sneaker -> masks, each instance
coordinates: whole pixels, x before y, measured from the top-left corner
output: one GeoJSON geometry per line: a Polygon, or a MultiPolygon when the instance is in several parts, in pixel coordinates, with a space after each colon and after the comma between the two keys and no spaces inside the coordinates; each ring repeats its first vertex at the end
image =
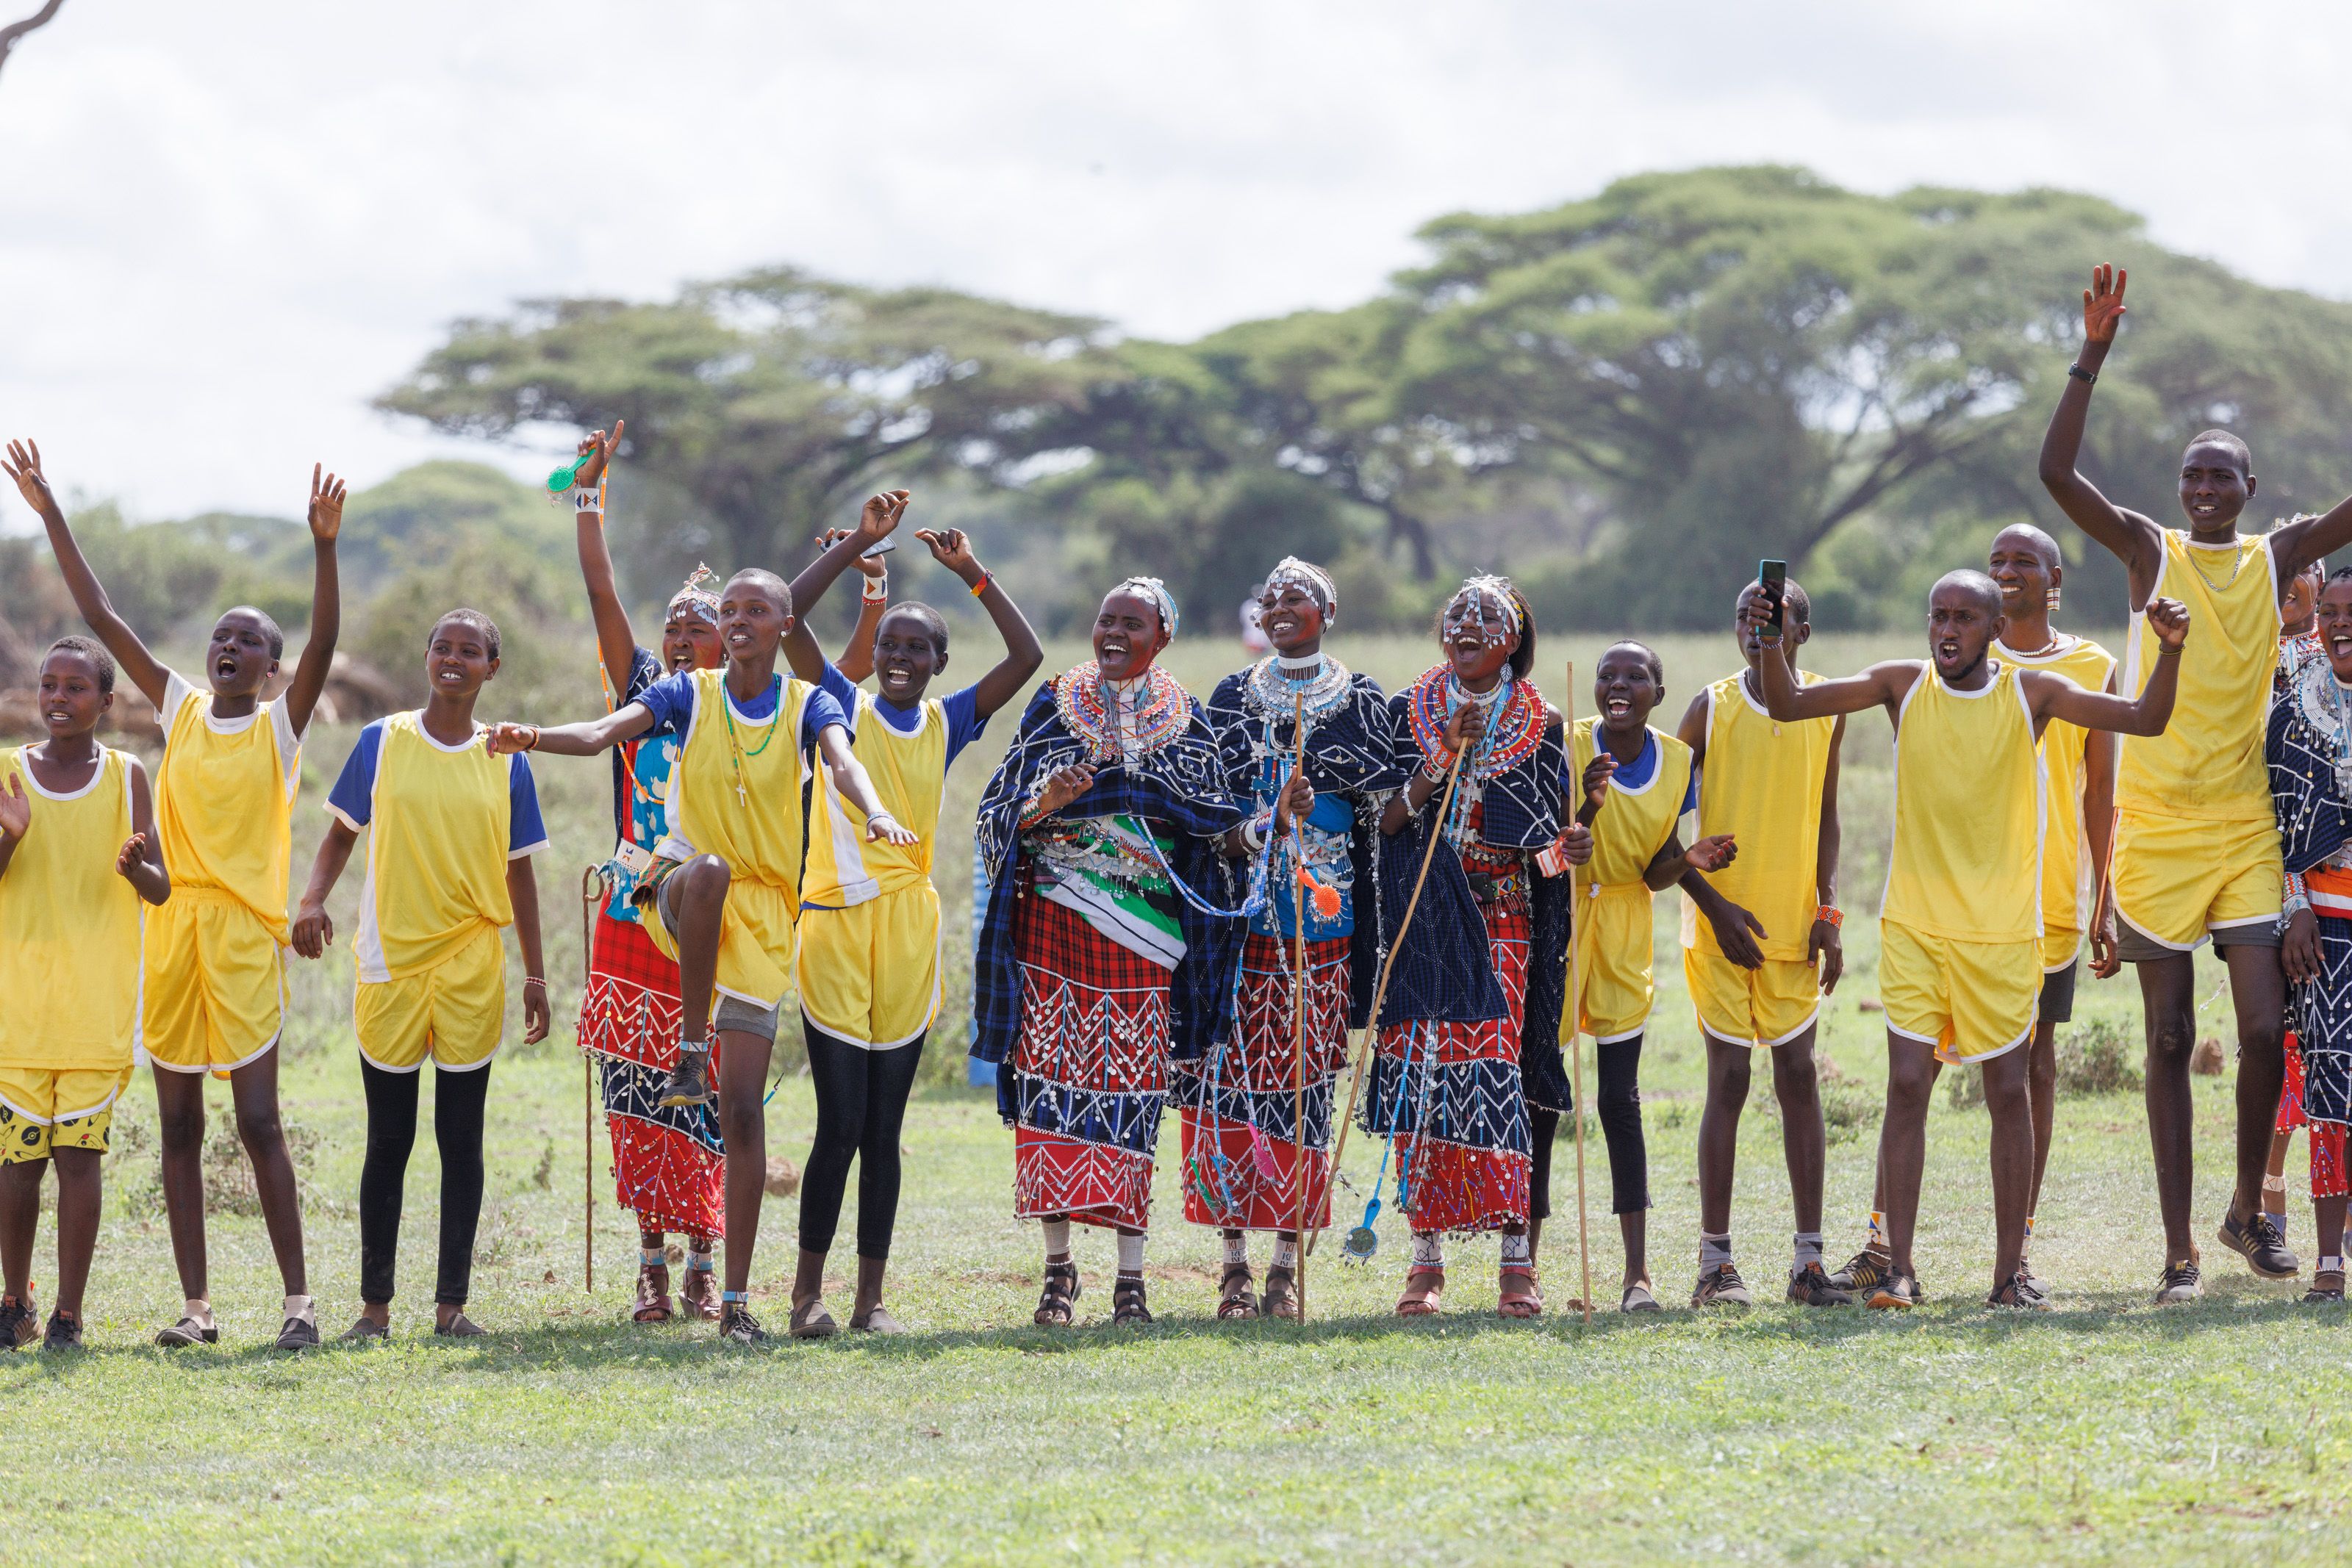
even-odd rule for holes
{"type": "Polygon", "coordinates": [[[2168,1265],[2161,1273],[2153,1304],[2159,1306],[2186,1303],[2194,1301],[2202,1293],[2200,1270],[2196,1260],[2168,1265]]]}
{"type": "Polygon", "coordinates": [[[744,1345],[756,1345],[767,1343],[769,1336],[754,1316],[743,1306],[730,1301],[723,1309],[719,1333],[722,1339],[744,1345]]]}
{"type": "Polygon", "coordinates": [[[43,1345],[45,1352],[83,1349],[83,1329],[79,1318],[69,1318],[60,1310],[52,1312],[47,1322],[43,1345]]]}
{"type": "Polygon", "coordinates": [[[154,1345],[166,1348],[175,1348],[218,1343],[218,1326],[199,1325],[194,1318],[184,1317],[157,1333],[153,1341],[154,1345]]]}
{"type": "Polygon", "coordinates": [[[2266,1213],[2258,1209],[2251,1218],[2243,1222],[2227,1215],[2217,1234],[2221,1243],[2243,1256],[2255,1273],[2268,1279],[2294,1278],[2300,1273],[2299,1260],[2289,1249],[2274,1220],[2266,1213]]]}
{"type": "Polygon", "coordinates": [[[716,1100],[709,1086],[708,1069],[709,1054],[709,1050],[690,1051],[681,1049],[658,1103],[664,1108],[712,1103],[716,1100]]]}
{"type": "Polygon", "coordinates": [[[1790,1271],[1786,1295],[1788,1301],[1812,1307],[1840,1307],[1853,1305],[1853,1298],[1851,1292],[1835,1285],[1817,1260],[1790,1271]]]}
{"type": "Polygon", "coordinates": [[[22,1301],[13,1295],[0,1296],[0,1348],[11,1352],[28,1344],[39,1337],[38,1318],[29,1297],[22,1301]]]}
{"type": "Polygon", "coordinates": [[[1753,1297],[1732,1264],[1727,1262],[1701,1272],[1693,1292],[1690,1304],[1695,1310],[1716,1304],[1748,1306],[1753,1305],[1753,1297]]]}
{"type": "Polygon", "coordinates": [[[2052,1311],[2054,1306],[2021,1266],[2010,1281],[1988,1295],[1987,1303],[1988,1308],[2035,1311],[2052,1311]]]}
{"type": "Polygon", "coordinates": [[[460,1310],[446,1323],[436,1323],[434,1333],[436,1337],[452,1338],[487,1337],[488,1332],[474,1322],[460,1310]]]}
{"type": "Polygon", "coordinates": [[[1894,1270],[1890,1265],[1885,1276],[1872,1290],[1866,1300],[1866,1305],[1873,1310],[1909,1310],[1919,1302],[1919,1291],[1916,1278],[1894,1270]]]}
{"type": "Polygon", "coordinates": [[[320,1332],[314,1320],[289,1316],[285,1322],[275,1342],[275,1348],[281,1351],[297,1351],[319,1347],[320,1342],[320,1332]]]}
{"type": "Polygon", "coordinates": [[[1865,1248],[1846,1263],[1841,1270],[1828,1276],[1828,1282],[1832,1288],[1853,1292],[1868,1291],[1885,1281],[1893,1270],[1888,1254],[1865,1248]]]}

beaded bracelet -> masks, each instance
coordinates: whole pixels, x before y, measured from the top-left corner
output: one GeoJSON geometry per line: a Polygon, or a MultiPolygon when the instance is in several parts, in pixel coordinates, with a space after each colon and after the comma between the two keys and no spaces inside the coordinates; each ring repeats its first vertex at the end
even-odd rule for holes
{"type": "Polygon", "coordinates": [[[973,597],[978,598],[992,584],[992,573],[983,570],[979,581],[971,588],[970,591],[973,597]]]}

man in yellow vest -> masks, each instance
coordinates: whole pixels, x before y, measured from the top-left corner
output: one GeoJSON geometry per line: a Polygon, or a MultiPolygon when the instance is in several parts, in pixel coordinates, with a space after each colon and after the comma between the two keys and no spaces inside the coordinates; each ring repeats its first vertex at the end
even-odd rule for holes
{"type": "MultiPolygon", "coordinates": [[[[2126,564],[2133,612],[2160,594],[2184,601],[2200,630],[2179,677],[2179,714],[2167,732],[2124,745],[2117,779],[2113,910],[2120,924],[2116,951],[2137,967],[2148,1030],[2147,1106],[2168,1255],[2155,1299],[2158,1304],[2189,1301],[2201,1291],[2199,1252],[2190,1237],[2193,1118],[2188,1066],[2195,1038],[2192,954],[2210,938],[2228,966],[2239,1041],[2235,1185],[2219,1238],[2265,1278],[2294,1278],[2300,1265],[2262,1206],[2263,1179],[2283,1080],[2284,986],[2279,954],[2284,870],[2263,750],[2284,597],[2291,581],[2312,561],[2352,541],[2352,501],[2262,535],[2241,537],[2236,523],[2258,487],[2247,445],[2230,432],[2210,429],[2192,438],[2183,455],[2177,492],[2189,527],[2177,531],[2115,504],[2076,469],[2094,386],[2125,312],[2126,274],[2102,265],[2084,296],[2085,339],[2044,439],[2039,477],[2071,520],[2126,564]]],[[[2119,691],[2138,691],[2155,664],[2154,632],[2143,624],[2129,638],[2119,691]]]]}

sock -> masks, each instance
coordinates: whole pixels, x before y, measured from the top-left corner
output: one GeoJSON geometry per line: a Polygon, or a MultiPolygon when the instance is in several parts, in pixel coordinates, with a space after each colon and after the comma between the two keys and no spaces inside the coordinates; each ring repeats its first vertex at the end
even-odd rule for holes
{"type": "MultiPolygon", "coordinates": [[[[1223,1261],[1227,1269],[1246,1268],[1248,1264],[1248,1239],[1246,1232],[1237,1235],[1223,1238],[1223,1261]]],[[[1277,1243],[1277,1257],[1279,1253],[1279,1247],[1277,1243]]]]}
{"type": "Polygon", "coordinates": [[[1297,1244],[1292,1236],[1286,1233],[1278,1235],[1273,1245],[1271,1267],[1296,1273],[1297,1260],[1297,1244]]]}
{"type": "Polygon", "coordinates": [[[2288,1237],[2288,1213],[2283,1210],[2268,1216],[2277,1228],[2283,1241],[2288,1237]]]}
{"type": "Polygon", "coordinates": [[[1071,1222],[1066,1218],[1043,1220],[1041,1226],[1046,1256],[1050,1260],[1058,1258],[1066,1259],[1069,1256],[1071,1244],[1071,1222]]]}
{"type": "Polygon", "coordinates": [[[1444,1244],[1442,1233],[1434,1231],[1412,1232],[1411,1267],[1413,1271],[1442,1270],[1444,1267],[1444,1244]]]}
{"type": "Polygon", "coordinates": [[[184,1316],[204,1328],[216,1327],[209,1301],[204,1298],[185,1298],[184,1304],[184,1316]]]}
{"type": "Polygon", "coordinates": [[[1139,1278],[1142,1273],[1148,1235],[1119,1233],[1118,1239],[1118,1274],[1123,1277],[1139,1278]]]}
{"type": "Polygon", "coordinates": [[[1885,1253],[1889,1250],[1885,1236],[1885,1217],[1883,1211],[1872,1210],[1869,1217],[1869,1229],[1868,1249],[1874,1252],[1885,1253]]]}
{"type": "Polygon", "coordinates": [[[1712,1234],[1702,1231],[1700,1235],[1700,1247],[1699,1260],[1702,1272],[1711,1269],[1729,1265],[1732,1261],[1731,1239],[1729,1233],[1712,1234]]]}
{"type": "Polygon", "coordinates": [[[1801,1272],[1808,1265],[1823,1263],[1822,1240],[1820,1231],[1793,1233],[1794,1268],[1801,1272]]]}
{"type": "Polygon", "coordinates": [[[313,1298],[308,1294],[298,1295],[290,1294],[283,1297],[282,1309],[284,1317],[289,1320],[299,1320],[306,1322],[315,1323],[313,1298]]]}
{"type": "Polygon", "coordinates": [[[1507,1270],[1515,1267],[1532,1267],[1532,1254],[1528,1235],[1524,1232],[1516,1234],[1503,1232],[1500,1239],[1500,1265],[1507,1270]]]}

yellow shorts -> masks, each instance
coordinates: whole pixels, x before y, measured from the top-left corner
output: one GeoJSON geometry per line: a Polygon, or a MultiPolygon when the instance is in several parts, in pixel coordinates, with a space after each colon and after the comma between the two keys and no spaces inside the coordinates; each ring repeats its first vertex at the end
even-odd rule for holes
{"type": "Polygon", "coordinates": [[[1595,896],[1580,898],[1576,913],[1580,995],[1570,999],[1569,1013],[1598,1044],[1628,1039],[1645,1030],[1654,1001],[1654,944],[1652,895],[1646,885],[1602,884],[1595,896]]]}
{"type": "Polygon", "coordinates": [[[843,1040],[880,1050],[903,1045],[929,1030],[940,1009],[940,899],[935,887],[925,882],[840,910],[803,907],[794,974],[803,1012],[817,1027],[843,1040]]]}
{"type": "Polygon", "coordinates": [[[55,1147],[107,1152],[113,1106],[132,1075],[129,1066],[120,1069],[79,1069],[0,1068],[0,1166],[47,1160],[55,1147]]]}
{"type": "Polygon", "coordinates": [[[429,1055],[441,1071],[460,1071],[486,1065],[500,1043],[505,1001],[505,956],[499,931],[490,928],[475,936],[449,958],[422,973],[389,981],[359,983],[354,999],[354,1022],[362,1055],[373,1065],[393,1071],[415,1071],[429,1055]]]}
{"type": "Polygon", "coordinates": [[[2179,951],[2194,950],[2214,928],[2276,921],[2282,909],[2284,875],[2279,836],[2273,818],[2239,821],[2217,821],[2158,816],[2126,810],[2119,814],[2115,844],[2115,902],[2120,919],[2158,945],[2179,951]]]}
{"type": "Polygon", "coordinates": [[[1939,1061],[1958,1065],[1995,1058],[2026,1042],[2034,1026],[2042,976],[2041,938],[2008,943],[1967,941],[1927,935],[1895,922],[1882,921],[1878,982],[1887,1026],[1891,1032],[1935,1047],[1939,1061]]]}
{"type": "Polygon", "coordinates": [[[2042,964],[2044,974],[2053,974],[2074,964],[2080,955],[2084,933],[2078,930],[2045,928],[2042,939],[2042,964]]]}
{"type": "Polygon", "coordinates": [[[1684,951],[1685,977],[1703,1031],[1717,1040],[1767,1049],[1787,1043],[1815,1024],[1822,999],[1816,962],[1767,959],[1758,970],[1746,969],[1717,953],[1690,946],[1684,951]]]}
{"type": "MultiPolygon", "coordinates": [[[[781,1006],[793,962],[797,900],[794,893],[772,884],[738,877],[730,882],[723,909],[714,981],[717,993],[772,1010],[781,1006]]],[[[651,910],[642,925],[660,953],[673,962],[678,962],[676,869],[686,862],[662,861],[640,882],[633,897],[641,910],[651,910]]]]}
{"type": "Polygon", "coordinates": [[[211,1070],[219,1077],[260,1057],[278,1042],[286,991],[283,951],[266,925],[237,899],[210,888],[175,888],[170,900],[147,911],[143,977],[143,1044],[148,1056],[163,1068],[194,1074],[211,1070]]]}

